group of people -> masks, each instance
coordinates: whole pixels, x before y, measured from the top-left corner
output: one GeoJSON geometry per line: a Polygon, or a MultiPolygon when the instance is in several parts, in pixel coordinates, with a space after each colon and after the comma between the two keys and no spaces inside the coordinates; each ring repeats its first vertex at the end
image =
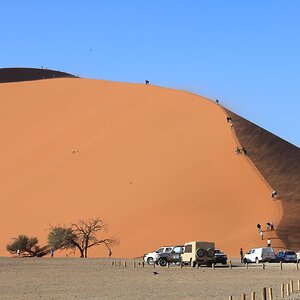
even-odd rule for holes
{"type": "Polygon", "coordinates": [[[244,155],[248,154],[247,153],[247,151],[244,147],[240,148],[237,146],[235,151],[237,155],[241,154],[242,153],[244,155]]]}
{"type": "MultiPolygon", "coordinates": [[[[264,232],[261,227],[261,224],[257,224],[257,228],[262,240],[264,239],[264,232]]],[[[266,223],[267,227],[267,231],[274,231],[274,225],[272,223],[268,222],[266,223]]],[[[269,237],[267,241],[267,246],[270,247],[271,247],[271,240],[269,237]]]]}

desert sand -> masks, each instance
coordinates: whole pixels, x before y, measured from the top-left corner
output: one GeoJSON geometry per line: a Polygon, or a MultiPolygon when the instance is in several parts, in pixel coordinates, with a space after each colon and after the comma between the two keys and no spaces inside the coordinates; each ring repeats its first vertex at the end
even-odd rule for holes
{"type": "Polygon", "coordinates": [[[300,234],[299,230],[300,218],[300,208],[299,204],[300,198],[300,149],[296,146],[291,144],[266,130],[239,116],[228,110],[226,112],[232,117],[234,128],[234,133],[236,134],[240,144],[247,148],[249,158],[258,171],[273,189],[277,191],[278,195],[278,201],[280,201],[283,209],[283,215],[280,222],[277,227],[276,233],[278,236],[288,248],[300,250],[300,234]]]}
{"type": "MultiPolygon", "coordinates": [[[[75,223],[79,218],[102,217],[109,225],[108,235],[118,237],[121,244],[113,250],[113,257],[137,257],[160,246],[179,244],[193,240],[204,240],[213,241],[230,256],[238,257],[240,246],[246,250],[252,247],[266,245],[266,241],[260,241],[255,224],[271,221],[277,226],[282,217],[281,201],[271,201],[271,188],[246,157],[234,153],[238,142],[236,136],[226,121],[227,113],[218,105],[206,99],[186,92],[153,86],[85,79],[65,78],[0,84],[0,123],[2,142],[0,149],[0,197],[1,201],[0,224],[0,256],[9,255],[4,248],[12,237],[22,234],[37,236],[42,244],[47,243],[47,233],[50,225],[75,223]],[[77,151],[73,155],[72,148],[77,151]]],[[[105,247],[93,249],[90,254],[94,257],[106,255],[105,247]]],[[[280,240],[274,240],[274,247],[284,246],[280,240]]]]}
{"type": "Polygon", "coordinates": [[[198,269],[173,267],[167,268],[158,267],[154,269],[149,266],[142,267],[138,265],[133,269],[133,261],[127,261],[127,268],[124,267],[124,260],[121,267],[111,267],[111,261],[102,259],[55,259],[24,259],[0,258],[0,283],[1,299],[116,299],[227,299],[231,295],[234,299],[241,299],[241,294],[245,293],[248,300],[252,291],[256,293],[256,299],[261,299],[261,292],[263,287],[272,288],[274,299],[279,299],[281,283],[287,284],[293,279],[295,293],[288,299],[300,299],[300,292],[296,290],[300,271],[295,271],[295,264],[284,264],[282,271],[277,264],[266,264],[266,269],[262,271],[262,266],[254,264],[247,269],[235,262],[233,268],[221,267],[214,269],[202,267],[198,269]],[[158,272],[158,275],[154,275],[153,271],[158,272]]]}

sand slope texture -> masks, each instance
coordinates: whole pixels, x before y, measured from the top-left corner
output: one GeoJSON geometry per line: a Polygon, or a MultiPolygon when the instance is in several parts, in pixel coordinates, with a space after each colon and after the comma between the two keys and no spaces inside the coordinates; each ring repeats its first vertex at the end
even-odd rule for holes
{"type": "MultiPolygon", "coordinates": [[[[2,142],[0,149],[0,197],[1,201],[0,224],[0,255],[9,255],[4,248],[13,236],[23,234],[38,236],[42,244],[46,242],[49,225],[53,225],[74,222],[81,218],[100,216],[109,224],[109,234],[120,238],[120,245],[113,250],[113,257],[137,257],[160,246],[178,244],[193,240],[215,241],[217,246],[232,256],[238,256],[240,247],[247,249],[254,246],[266,245],[266,241],[260,241],[255,224],[273,221],[276,227],[282,216],[281,202],[270,199],[271,188],[245,156],[235,154],[236,136],[226,121],[227,114],[221,107],[210,101],[186,92],[152,86],[72,78],[56,79],[0,84],[0,123],[2,142]],[[76,153],[72,155],[72,148],[76,148],[76,153]]],[[[106,249],[101,247],[91,250],[91,256],[106,256],[106,249]]]]}

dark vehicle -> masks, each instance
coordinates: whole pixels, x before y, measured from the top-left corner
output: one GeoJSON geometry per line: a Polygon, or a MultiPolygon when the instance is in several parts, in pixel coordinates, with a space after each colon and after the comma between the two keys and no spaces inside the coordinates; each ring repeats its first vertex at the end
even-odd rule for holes
{"type": "Polygon", "coordinates": [[[286,250],[280,250],[276,255],[276,261],[281,262],[297,262],[297,256],[295,252],[294,251],[286,250]]]}
{"type": "Polygon", "coordinates": [[[220,264],[226,265],[227,263],[227,258],[226,254],[225,254],[218,249],[216,247],[215,252],[215,262],[216,264],[218,263],[222,263],[220,264]]]}
{"type": "Polygon", "coordinates": [[[161,266],[165,266],[169,263],[180,263],[181,261],[181,254],[185,253],[184,252],[184,246],[182,245],[177,245],[179,246],[174,246],[170,252],[168,252],[156,253],[154,256],[154,262],[155,264],[159,264],[161,266]]]}

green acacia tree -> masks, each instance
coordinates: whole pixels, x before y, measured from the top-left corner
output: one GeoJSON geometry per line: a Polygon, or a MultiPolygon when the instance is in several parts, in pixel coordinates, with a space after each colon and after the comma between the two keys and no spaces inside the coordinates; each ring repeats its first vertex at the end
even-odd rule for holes
{"type": "Polygon", "coordinates": [[[49,253],[50,249],[51,248],[47,245],[41,248],[38,244],[38,239],[35,237],[29,237],[26,235],[19,235],[19,236],[15,238],[14,237],[12,242],[6,246],[7,251],[8,251],[12,254],[16,254],[18,250],[20,251],[20,255],[30,257],[38,256],[39,257],[43,256],[49,253]]]}

